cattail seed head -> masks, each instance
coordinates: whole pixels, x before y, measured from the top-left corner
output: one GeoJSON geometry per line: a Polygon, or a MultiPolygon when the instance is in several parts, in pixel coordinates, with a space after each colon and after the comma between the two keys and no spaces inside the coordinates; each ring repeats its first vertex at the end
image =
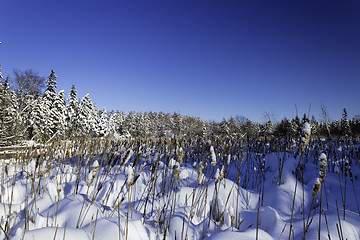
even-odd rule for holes
{"type": "Polygon", "coordinates": [[[346,161],[345,164],[345,177],[349,176],[348,175],[349,169],[349,164],[350,166],[349,161],[346,161]]]}
{"type": "Polygon", "coordinates": [[[302,130],[301,143],[301,154],[304,151],[309,141],[311,132],[311,127],[309,123],[307,122],[305,122],[302,130]]]}
{"type": "Polygon", "coordinates": [[[183,149],[180,147],[179,151],[179,155],[178,160],[179,164],[181,165],[183,161],[183,149]]]}
{"type": "Polygon", "coordinates": [[[317,193],[320,191],[322,184],[324,181],[326,175],[327,163],[327,157],[323,152],[319,157],[320,164],[319,172],[319,176],[315,181],[312,193],[313,198],[314,197],[316,197],[317,193]]]}
{"type": "Polygon", "coordinates": [[[349,173],[350,179],[353,183],[353,174],[351,168],[349,168],[349,173]]]}
{"type": "Polygon", "coordinates": [[[210,151],[211,161],[211,166],[213,166],[213,168],[216,164],[216,156],[213,146],[210,146],[210,150],[208,151],[210,151]]]}
{"type": "Polygon", "coordinates": [[[320,191],[321,185],[321,180],[320,178],[316,178],[313,189],[312,194],[313,197],[316,197],[317,193],[320,191]]]}
{"type": "Polygon", "coordinates": [[[198,184],[202,175],[202,171],[204,167],[203,166],[201,161],[198,167],[198,175],[197,180],[198,184]]]}
{"type": "Polygon", "coordinates": [[[129,187],[133,184],[134,176],[134,171],[132,166],[127,166],[125,169],[125,173],[127,177],[127,186],[129,187]]]}

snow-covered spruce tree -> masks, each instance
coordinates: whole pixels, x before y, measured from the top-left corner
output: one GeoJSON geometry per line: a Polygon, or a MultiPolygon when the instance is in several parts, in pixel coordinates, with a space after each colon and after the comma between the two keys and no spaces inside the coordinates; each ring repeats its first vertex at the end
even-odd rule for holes
{"type": "Polygon", "coordinates": [[[222,135],[224,136],[228,136],[230,133],[230,129],[228,123],[226,119],[223,119],[220,124],[221,132],[222,135]]]}
{"type": "Polygon", "coordinates": [[[148,116],[150,122],[149,127],[150,136],[153,137],[157,137],[158,135],[157,128],[158,114],[154,112],[150,112],[149,111],[148,116]]]}
{"type": "Polygon", "coordinates": [[[57,81],[56,83],[57,76],[56,76],[54,71],[52,70],[51,69],[51,73],[46,81],[46,85],[45,96],[46,97],[51,101],[53,102],[55,100],[57,85],[57,81]]]}
{"type": "Polygon", "coordinates": [[[297,116],[291,120],[291,136],[293,137],[298,136],[301,130],[300,121],[299,117],[297,116]]]}
{"type": "Polygon", "coordinates": [[[301,121],[301,125],[303,125],[304,127],[305,122],[310,123],[310,121],[306,114],[305,112],[301,121]]]}
{"type": "Polygon", "coordinates": [[[130,111],[127,115],[125,120],[124,123],[123,128],[125,136],[126,135],[131,135],[129,136],[135,137],[136,135],[136,121],[137,115],[135,111],[130,111]]]}
{"type": "Polygon", "coordinates": [[[341,134],[341,122],[337,121],[339,120],[334,120],[331,124],[330,128],[331,130],[332,135],[338,136],[338,138],[341,134]]]}
{"type": "Polygon", "coordinates": [[[57,78],[54,71],[52,70],[51,69],[51,73],[46,81],[46,85],[47,87],[44,93],[43,99],[42,103],[43,103],[42,109],[43,111],[44,123],[46,124],[43,129],[43,140],[47,140],[53,137],[53,135],[57,133],[56,124],[56,120],[54,117],[58,114],[53,111],[57,111],[55,110],[53,105],[55,100],[56,94],[56,87],[57,89],[56,78],[57,78]]]}
{"type": "Polygon", "coordinates": [[[274,132],[274,126],[270,120],[268,121],[262,125],[262,132],[264,136],[272,136],[274,132]]]}
{"type": "Polygon", "coordinates": [[[314,115],[313,114],[310,122],[311,128],[311,134],[313,135],[317,135],[318,133],[318,122],[316,120],[314,115]]]}
{"type": "Polygon", "coordinates": [[[32,116],[35,103],[35,97],[32,95],[27,95],[24,99],[23,106],[24,104],[24,107],[21,112],[20,115],[21,113],[22,125],[24,134],[23,135],[24,139],[32,139],[33,135],[33,121],[32,116]]]}
{"type": "Polygon", "coordinates": [[[70,91],[68,100],[67,109],[67,120],[66,133],[66,137],[71,138],[78,137],[80,130],[79,131],[80,126],[79,117],[79,111],[80,105],[79,101],[77,97],[77,92],[75,86],[73,85],[70,91]]]}
{"type": "Polygon", "coordinates": [[[107,136],[109,132],[109,119],[105,108],[104,107],[102,111],[100,111],[97,125],[97,129],[96,131],[98,136],[103,137],[103,136],[107,136]]]}
{"type": "Polygon", "coordinates": [[[341,122],[341,133],[342,137],[350,136],[351,134],[351,130],[348,118],[348,116],[346,108],[344,108],[343,111],[341,122]]]}
{"type": "Polygon", "coordinates": [[[42,142],[46,141],[48,136],[48,132],[50,131],[47,117],[48,117],[49,113],[44,113],[48,110],[46,109],[45,109],[43,97],[38,97],[33,103],[33,105],[31,113],[29,120],[29,126],[31,130],[31,132],[32,138],[38,141],[42,142]]]}
{"type": "Polygon", "coordinates": [[[114,137],[118,138],[124,135],[123,126],[126,117],[126,113],[117,111],[118,112],[114,112],[110,113],[109,120],[109,133],[113,135],[114,137]]]}
{"type": "Polygon", "coordinates": [[[97,116],[98,111],[94,105],[93,105],[89,96],[89,94],[86,94],[82,99],[80,103],[79,116],[80,129],[78,130],[82,131],[80,133],[83,137],[92,136],[96,136],[97,134],[96,130],[97,116]]]}
{"type": "Polygon", "coordinates": [[[137,119],[136,120],[137,123],[136,128],[137,136],[142,137],[149,137],[150,135],[150,130],[149,132],[150,126],[150,121],[148,117],[147,113],[141,113],[137,114],[139,115],[137,119]]]}
{"type": "MultiPolygon", "coordinates": [[[[17,131],[19,126],[20,121],[19,116],[17,113],[17,101],[16,94],[10,90],[9,81],[7,77],[3,82],[1,87],[0,98],[0,124],[1,130],[0,134],[1,140],[0,138],[0,143],[5,144],[14,143],[17,139],[19,132],[17,131]]],[[[1,82],[4,78],[0,78],[1,82]]]]}
{"type": "Polygon", "coordinates": [[[176,113],[175,112],[172,116],[171,126],[172,132],[173,132],[175,136],[181,136],[183,127],[183,118],[180,114],[176,113]]]}
{"type": "Polygon", "coordinates": [[[65,95],[64,90],[61,90],[55,97],[55,98],[52,109],[53,130],[56,130],[54,137],[56,139],[63,139],[65,138],[65,134],[67,122],[66,123],[67,115],[65,97],[65,95]]]}

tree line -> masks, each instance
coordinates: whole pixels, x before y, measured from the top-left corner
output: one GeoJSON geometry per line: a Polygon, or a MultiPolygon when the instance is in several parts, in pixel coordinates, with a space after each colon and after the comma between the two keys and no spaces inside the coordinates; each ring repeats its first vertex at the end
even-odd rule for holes
{"type": "MultiPolygon", "coordinates": [[[[57,78],[53,70],[46,79],[39,76],[31,70],[22,71],[14,70],[13,78],[3,78],[0,65],[0,144],[12,144],[24,140],[35,140],[41,142],[57,140],[92,137],[167,137],[172,135],[182,137],[198,137],[217,136],[244,137],[255,138],[259,137],[298,138],[304,122],[310,122],[313,136],[324,137],[337,137],[358,136],[360,132],[360,118],[348,119],[347,112],[344,107],[342,119],[330,122],[325,116],[322,122],[317,122],[314,116],[310,119],[304,114],[301,119],[297,116],[291,119],[286,118],[276,123],[270,119],[264,123],[255,123],[243,116],[238,115],[218,122],[208,122],[197,117],[185,116],[175,113],[171,114],[160,112],[145,112],[141,113],[132,111],[126,113],[122,111],[113,111],[108,113],[105,108],[99,109],[92,102],[88,93],[79,100],[75,86],[71,88],[67,100],[64,91],[57,91],[57,78]]],[[[326,115],[326,110],[322,112],[326,115]]]]}

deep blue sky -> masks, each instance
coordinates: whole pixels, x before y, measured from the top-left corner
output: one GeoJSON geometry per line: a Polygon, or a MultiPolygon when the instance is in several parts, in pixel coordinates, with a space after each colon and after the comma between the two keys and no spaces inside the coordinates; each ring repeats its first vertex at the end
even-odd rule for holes
{"type": "Polygon", "coordinates": [[[13,68],[23,70],[30,68],[47,77],[53,68],[58,76],[58,87],[68,93],[72,85],[77,86],[79,99],[89,92],[92,100],[100,108],[104,107],[108,110],[177,112],[186,115],[197,116],[207,120],[219,120],[238,114],[258,122],[264,121],[264,112],[275,113],[278,119],[295,117],[295,103],[300,115],[307,112],[311,102],[311,113],[320,121],[320,104],[326,104],[331,119],[339,119],[345,106],[350,117],[360,113],[360,1],[259,1],[255,0],[241,1],[181,0],[175,1],[101,0],[0,0],[0,59],[4,75],[10,74],[13,68]]]}

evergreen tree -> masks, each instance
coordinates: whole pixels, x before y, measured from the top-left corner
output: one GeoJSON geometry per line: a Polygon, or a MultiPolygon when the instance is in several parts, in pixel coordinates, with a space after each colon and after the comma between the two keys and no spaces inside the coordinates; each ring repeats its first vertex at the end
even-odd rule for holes
{"type": "Polygon", "coordinates": [[[313,114],[310,122],[311,128],[311,135],[315,135],[318,134],[318,124],[316,120],[314,115],[313,114]]]}
{"type": "Polygon", "coordinates": [[[67,115],[65,98],[65,94],[63,90],[61,90],[55,97],[52,110],[53,118],[52,116],[53,122],[53,129],[57,131],[53,134],[56,134],[57,139],[65,139],[67,121],[66,123],[67,115]]]}
{"type": "Polygon", "coordinates": [[[291,135],[292,137],[296,137],[300,135],[301,129],[300,120],[298,116],[296,116],[296,117],[292,119],[291,124],[291,135]]]}
{"type": "Polygon", "coordinates": [[[230,132],[229,124],[228,123],[226,119],[223,119],[220,124],[221,134],[224,136],[229,136],[230,132]]]}
{"type": "Polygon", "coordinates": [[[114,112],[110,113],[109,122],[109,133],[116,137],[120,137],[124,135],[125,134],[124,129],[124,122],[126,118],[126,113],[117,111],[118,112],[114,112]]]}
{"type": "Polygon", "coordinates": [[[173,132],[175,136],[179,136],[183,133],[181,133],[183,128],[183,124],[182,122],[183,120],[181,115],[177,113],[174,113],[172,116],[171,126],[172,132],[173,132]]]}
{"type": "Polygon", "coordinates": [[[100,112],[99,121],[97,125],[97,135],[101,137],[106,136],[108,135],[109,131],[109,121],[107,113],[105,108],[102,108],[104,109],[100,112]]]}
{"type": "Polygon", "coordinates": [[[79,115],[79,111],[80,105],[79,101],[77,97],[77,92],[75,86],[73,85],[70,91],[68,100],[67,111],[67,121],[66,136],[70,138],[79,137],[80,128],[79,115]]]}
{"type": "Polygon", "coordinates": [[[97,110],[94,105],[93,105],[89,96],[89,94],[86,94],[82,99],[80,103],[79,116],[78,114],[79,118],[80,128],[77,130],[80,130],[79,135],[86,136],[93,135],[91,136],[96,136],[97,134],[96,130],[97,130],[96,126],[97,120],[97,110]]]}
{"type": "Polygon", "coordinates": [[[290,136],[291,132],[291,125],[290,121],[286,118],[284,118],[276,127],[276,129],[274,135],[280,137],[284,137],[286,138],[290,136]]]}
{"type": "Polygon", "coordinates": [[[337,121],[339,120],[334,120],[331,124],[331,131],[332,135],[336,136],[340,136],[341,134],[341,122],[337,121]]]}
{"type": "Polygon", "coordinates": [[[248,136],[252,138],[257,136],[258,132],[258,131],[255,126],[255,124],[254,124],[248,119],[246,119],[246,121],[244,125],[243,126],[243,132],[247,134],[248,136]]]}
{"type": "Polygon", "coordinates": [[[305,112],[301,121],[301,125],[304,126],[305,122],[310,123],[310,121],[305,112]]]}
{"type": "Polygon", "coordinates": [[[348,120],[348,116],[346,108],[344,108],[343,111],[341,122],[341,133],[343,137],[348,136],[352,135],[351,134],[351,130],[350,125],[348,120]]]}
{"type": "Polygon", "coordinates": [[[60,115],[60,113],[56,113],[57,109],[54,109],[54,103],[56,96],[56,88],[57,88],[55,72],[52,70],[46,82],[47,87],[44,94],[42,101],[42,107],[45,126],[43,128],[43,135],[44,139],[49,139],[53,137],[53,134],[56,134],[57,130],[57,123],[58,119],[56,119],[56,116],[60,115]]]}
{"type": "Polygon", "coordinates": [[[32,119],[33,111],[35,103],[35,99],[33,95],[27,95],[25,99],[24,100],[24,108],[21,112],[22,117],[22,123],[24,130],[24,138],[27,139],[32,139],[33,137],[33,124],[32,119]]]}
{"type": "Polygon", "coordinates": [[[271,121],[267,121],[264,125],[264,129],[262,130],[265,132],[263,132],[265,136],[272,136],[274,132],[274,127],[271,121]]]}
{"type": "Polygon", "coordinates": [[[45,91],[45,95],[48,101],[49,100],[52,104],[55,100],[57,85],[57,81],[56,83],[57,76],[56,76],[54,71],[52,70],[51,69],[51,73],[46,81],[46,87],[47,87],[45,91]]]}
{"type": "MultiPolygon", "coordinates": [[[[16,96],[14,92],[10,90],[9,81],[7,77],[1,85],[0,102],[0,115],[1,113],[0,120],[1,130],[0,134],[1,140],[0,138],[0,143],[4,144],[13,143],[17,140],[18,132],[19,117],[17,113],[17,105],[16,96]]],[[[1,80],[4,78],[0,78],[1,80]]]]}
{"type": "Polygon", "coordinates": [[[127,114],[123,127],[124,135],[133,136],[131,137],[136,137],[136,120],[137,116],[136,112],[132,111],[131,111],[127,114]]]}
{"type": "Polygon", "coordinates": [[[43,103],[44,103],[43,97],[38,97],[34,102],[33,108],[31,113],[30,122],[30,126],[32,130],[33,139],[43,142],[50,136],[48,134],[50,130],[49,125],[47,117],[48,113],[46,113],[47,109],[43,103]]]}

